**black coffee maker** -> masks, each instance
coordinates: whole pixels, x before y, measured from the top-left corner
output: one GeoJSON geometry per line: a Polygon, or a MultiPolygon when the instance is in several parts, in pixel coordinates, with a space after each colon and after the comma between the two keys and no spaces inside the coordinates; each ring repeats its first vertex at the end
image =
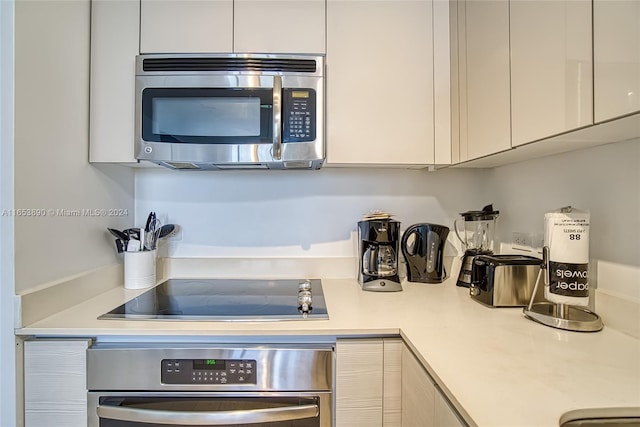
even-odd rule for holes
{"type": "Polygon", "coordinates": [[[443,261],[444,248],[449,231],[448,227],[435,224],[421,223],[410,226],[405,232],[402,237],[401,244],[401,249],[407,265],[407,279],[409,282],[432,283],[440,283],[444,281],[447,276],[443,261]]]}
{"type": "Polygon", "coordinates": [[[384,219],[371,219],[358,222],[359,263],[358,280],[364,291],[402,291],[398,270],[398,251],[400,222],[389,218],[384,219]]]}

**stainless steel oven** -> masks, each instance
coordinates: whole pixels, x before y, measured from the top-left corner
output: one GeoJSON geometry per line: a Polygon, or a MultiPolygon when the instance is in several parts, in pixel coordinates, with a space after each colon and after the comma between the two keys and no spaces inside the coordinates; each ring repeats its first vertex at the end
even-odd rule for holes
{"type": "Polygon", "coordinates": [[[157,427],[170,425],[179,426],[221,426],[328,427],[332,425],[332,387],[334,356],[333,347],[327,344],[315,345],[223,346],[189,345],[97,343],[87,351],[88,427],[157,427]]]}

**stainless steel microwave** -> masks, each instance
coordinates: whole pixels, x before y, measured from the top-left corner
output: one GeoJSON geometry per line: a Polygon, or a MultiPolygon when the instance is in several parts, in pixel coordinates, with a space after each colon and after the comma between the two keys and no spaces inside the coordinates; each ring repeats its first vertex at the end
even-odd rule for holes
{"type": "Polygon", "coordinates": [[[151,162],[174,169],[201,170],[234,169],[320,169],[325,158],[324,117],[324,57],[306,55],[240,54],[173,54],[169,55],[141,55],[136,58],[135,159],[151,162]]]}

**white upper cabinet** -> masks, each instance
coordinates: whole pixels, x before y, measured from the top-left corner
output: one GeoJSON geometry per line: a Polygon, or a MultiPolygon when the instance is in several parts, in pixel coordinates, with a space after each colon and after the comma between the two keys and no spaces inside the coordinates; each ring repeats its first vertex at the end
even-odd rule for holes
{"type": "Polygon", "coordinates": [[[327,0],[327,165],[367,164],[386,165],[425,165],[434,163],[434,130],[432,2],[428,0],[402,1],[352,0],[327,0]]]}
{"type": "Polygon", "coordinates": [[[599,122],[640,111],[640,1],[635,0],[594,0],[594,55],[595,121],[599,122]]]}
{"type": "Polygon", "coordinates": [[[257,0],[234,0],[234,52],[294,53],[325,53],[325,43],[326,21],[325,17],[326,5],[325,0],[289,0],[279,1],[257,0]]]}
{"type": "Polygon", "coordinates": [[[460,161],[469,160],[506,150],[511,149],[510,104],[509,24],[509,0],[470,0],[458,2],[458,29],[460,99],[462,108],[460,110],[460,161]]]}
{"type": "Polygon", "coordinates": [[[233,48],[233,0],[141,0],[140,11],[140,53],[192,53],[215,52],[231,52],[233,48]]]}
{"type": "Polygon", "coordinates": [[[139,49],[140,3],[131,1],[107,0],[92,0],[91,13],[91,64],[90,95],[90,137],[89,158],[90,162],[135,163],[134,150],[134,103],[135,81],[135,59],[139,49]]]}
{"type": "Polygon", "coordinates": [[[200,53],[223,52],[280,53],[325,53],[325,0],[272,1],[268,0],[141,0],[140,53],[200,53]]]}
{"type": "Polygon", "coordinates": [[[510,1],[512,142],[514,146],[548,137],[593,124],[592,9],[590,0],[543,1],[535,0],[510,1]]]}

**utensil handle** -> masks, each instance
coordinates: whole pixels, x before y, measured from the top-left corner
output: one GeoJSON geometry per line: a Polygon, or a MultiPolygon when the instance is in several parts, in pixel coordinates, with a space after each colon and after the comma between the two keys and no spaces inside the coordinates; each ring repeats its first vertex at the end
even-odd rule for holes
{"type": "Polygon", "coordinates": [[[282,160],[282,76],[275,75],[273,83],[273,106],[272,110],[273,118],[273,140],[272,155],[274,160],[282,160]]]}
{"type": "Polygon", "coordinates": [[[460,221],[464,221],[465,220],[461,218],[457,218],[459,219],[454,220],[454,229],[455,233],[459,240],[462,244],[465,249],[467,245],[465,240],[463,240],[460,234],[458,229],[458,225],[457,225],[460,221]]]}
{"type": "MultiPolygon", "coordinates": [[[[407,229],[402,236],[401,241],[401,249],[403,254],[406,258],[415,256],[418,240],[416,240],[414,247],[414,251],[412,252],[408,249],[407,243],[409,238],[415,231],[418,227],[418,225],[414,224],[407,229]]],[[[419,236],[415,238],[418,239],[420,234],[415,233],[419,236]]]]}

